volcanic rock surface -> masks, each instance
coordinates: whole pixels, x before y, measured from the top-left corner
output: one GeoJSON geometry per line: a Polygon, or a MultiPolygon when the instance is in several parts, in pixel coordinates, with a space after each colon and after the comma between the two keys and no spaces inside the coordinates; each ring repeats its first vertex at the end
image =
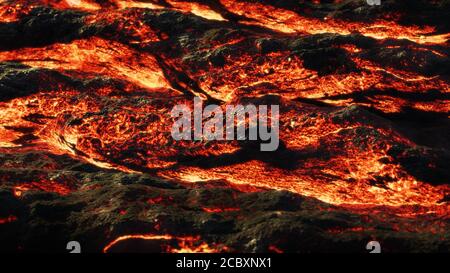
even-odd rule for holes
{"type": "Polygon", "coordinates": [[[370,6],[364,1],[295,1],[212,0],[208,1],[142,0],[8,0],[0,2],[0,251],[66,252],[66,243],[75,240],[81,243],[83,252],[366,252],[366,242],[379,240],[383,252],[450,252],[450,115],[449,1],[383,0],[381,6],[370,6]],[[280,148],[273,152],[260,152],[258,143],[249,141],[174,141],[170,133],[174,118],[169,114],[174,105],[184,104],[193,107],[193,97],[202,98],[204,105],[280,105],[280,148]]]}

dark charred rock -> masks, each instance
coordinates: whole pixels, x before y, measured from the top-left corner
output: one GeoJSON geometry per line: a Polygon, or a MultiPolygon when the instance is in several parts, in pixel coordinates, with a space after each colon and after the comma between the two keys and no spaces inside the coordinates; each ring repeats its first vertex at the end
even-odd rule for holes
{"type": "Polygon", "coordinates": [[[144,20],[146,23],[164,33],[172,35],[187,33],[189,29],[195,29],[204,31],[209,30],[216,28],[221,25],[218,23],[212,23],[200,17],[186,15],[180,12],[171,10],[164,10],[160,11],[148,11],[144,12],[144,20]]]}
{"type": "Polygon", "coordinates": [[[450,155],[444,151],[436,149],[431,149],[423,147],[416,147],[412,148],[399,146],[393,146],[388,152],[394,159],[397,162],[407,169],[409,173],[424,181],[435,184],[444,184],[450,181],[450,171],[445,162],[449,162],[450,158],[450,155]]]}
{"type": "Polygon", "coordinates": [[[73,83],[73,81],[68,77],[62,75],[55,71],[44,69],[36,69],[17,63],[0,63],[0,100],[7,100],[32,94],[43,90],[54,89],[59,85],[73,83]]]}
{"type": "Polygon", "coordinates": [[[261,39],[256,40],[256,46],[259,51],[263,54],[267,54],[267,53],[279,51],[284,49],[284,44],[274,39],[263,38],[261,39]]]}
{"type": "Polygon", "coordinates": [[[27,46],[41,46],[56,42],[67,42],[76,38],[79,37],[79,31],[83,24],[82,19],[85,14],[73,11],[59,11],[52,9],[43,7],[39,7],[34,9],[26,16],[17,22],[5,23],[0,23],[0,48],[5,49],[27,46]]]}
{"type": "Polygon", "coordinates": [[[371,48],[377,46],[377,42],[375,39],[358,34],[342,35],[332,34],[324,34],[308,35],[308,36],[295,39],[288,40],[288,47],[293,51],[299,51],[307,49],[312,49],[332,47],[334,45],[353,44],[359,47],[364,48],[371,48]]]}
{"type": "Polygon", "coordinates": [[[306,68],[318,71],[319,75],[325,75],[333,73],[341,73],[351,71],[355,69],[355,65],[347,56],[344,50],[328,48],[326,49],[321,49],[302,51],[299,53],[303,60],[306,68]]]}
{"type": "Polygon", "coordinates": [[[419,71],[425,75],[429,76],[440,75],[450,75],[450,61],[446,58],[427,51],[409,50],[407,46],[403,47],[391,49],[386,48],[382,49],[375,49],[367,52],[367,58],[383,65],[384,66],[406,69],[410,71],[419,71]]]}

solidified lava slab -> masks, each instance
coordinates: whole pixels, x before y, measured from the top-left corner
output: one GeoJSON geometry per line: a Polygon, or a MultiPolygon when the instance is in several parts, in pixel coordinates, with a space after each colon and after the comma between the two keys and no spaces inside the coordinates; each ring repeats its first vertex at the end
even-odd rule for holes
{"type": "Polygon", "coordinates": [[[0,251],[64,252],[67,241],[79,241],[86,252],[365,252],[366,243],[375,239],[381,243],[383,252],[450,252],[450,195],[449,46],[449,1],[383,1],[381,6],[371,6],[362,1],[273,1],[223,0],[201,1],[63,0],[47,1],[0,1],[0,251]],[[170,112],[175,105],[184,104],[191,108],[195,97],[202,99],[204,105],[280,105],[280,146],[275,152],[260,152],[258,141],[175,141],[171,136],[173,121],[170,112]]]}

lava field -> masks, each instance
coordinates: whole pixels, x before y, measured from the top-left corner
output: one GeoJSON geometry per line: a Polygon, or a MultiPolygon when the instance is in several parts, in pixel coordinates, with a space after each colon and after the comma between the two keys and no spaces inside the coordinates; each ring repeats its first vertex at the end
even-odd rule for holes
{"type": "Polygon", "coordinates": [[[79,241],[83,252],[220,252],[241,253],[366,252],[367,241],[379,241],[383,252],[450,252],[450,23],[450,1],[416,0],[381,0],[381,5],[370,5],[363,0],[0,0],[0,252],[66,252],[67,241],[79,241]],[[170,134],[174,121],[170,109],[179,104],[192,105],[193,98],[201,98],[204,105],[279,105],[279,148],[272,152],[261,152],[254,141],[175,141],[170,134]]]}

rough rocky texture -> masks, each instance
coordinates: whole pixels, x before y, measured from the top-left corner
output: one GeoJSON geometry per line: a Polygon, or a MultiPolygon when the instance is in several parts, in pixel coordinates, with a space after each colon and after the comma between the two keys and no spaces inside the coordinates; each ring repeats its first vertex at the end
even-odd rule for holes
{"type": "MultiPolygon", "coordinates": [[[[1,227],[2,250],[53,251],[62,252],[67,241],[76,240],[82,243],[84,251],[100,251],[110,240],[123,234],[145,233],[166,234],[199,234],[206,242],[219,242],[229,247],[229,251],[260,252],[271,251],[270,246],[274,246],[287,252],[365,252],[363,242],[376,238],[381,241],[386,251],[420,252],[448,251],[449,245],[448,236],[419,230],[424,223],[440,228],[441,222],[425,218],[410,219],[397,217],[393,212],[385,211],[375,215],[354,212],[284,191],[264,191],[245,193],[228,187],[220,181],[214,182],[219,187],[209,188],[198,184],[194,189],[166,181],[156,180],[146,175],[128,175],[120,173],[100,171],[94,168],[90,172],[68,170],[48,172],[46,176],[58,177],[64,173],[65,179],[77,180],[79,190],[66,196],[61,196],[55,193],[35,192],[26,192],[18,200],[4,184],[0,196],[2,207],[0,213],[4,215],[17,215],[19,220],[1,227]],[[206,212],[203,208],[236,208],[236,210],[220,212],[206,212]]],[[[124,251],[162,251],[156,247],[147,249],[130,244],[124,251]]],[[[20,176],[26,178],[29,174],[20,172],[20,176]]]]}

